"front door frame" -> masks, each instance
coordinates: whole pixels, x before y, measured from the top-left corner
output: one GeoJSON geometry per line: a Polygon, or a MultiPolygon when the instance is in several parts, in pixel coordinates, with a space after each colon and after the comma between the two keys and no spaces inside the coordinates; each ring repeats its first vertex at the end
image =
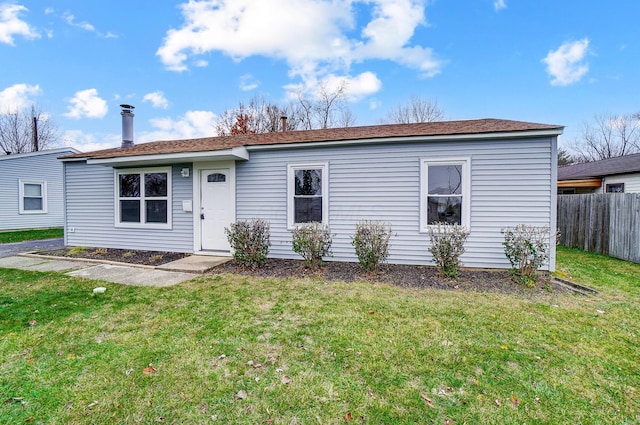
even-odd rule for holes
{"type": "Polygon", "coordinates": [[[193,207],[194,253],[202,255],[232,256],[230,251],[203,251],[201,233],[202,229],[201,222],[201,174],[202,170],[217,169],[229,169],[229,181],[231,201],[231,209],[234,222],[236,218],[236,176],[235,161],[208,161],[206,162],[197,162],[193,163],[193,174],[192,178],[193,184],[193,207]]]}

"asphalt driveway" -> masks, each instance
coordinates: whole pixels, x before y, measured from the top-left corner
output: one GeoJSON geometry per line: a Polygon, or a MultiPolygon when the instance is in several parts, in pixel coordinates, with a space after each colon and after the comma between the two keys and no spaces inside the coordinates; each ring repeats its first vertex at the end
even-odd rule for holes
{"type": "Polygon", "coordinates": [[[54,239],[51,239],[10,243],[0,244],[0,258],[8,257],[16,255],[20,253],[34,251],[40,249],[54,249],[63,248],[64,246],[63,238],[58,238],[54,239]]]}

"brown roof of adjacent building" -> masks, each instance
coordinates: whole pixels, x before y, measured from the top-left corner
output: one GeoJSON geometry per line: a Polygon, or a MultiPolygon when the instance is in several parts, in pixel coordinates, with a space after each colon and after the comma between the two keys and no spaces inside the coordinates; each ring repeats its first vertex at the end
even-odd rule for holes
{"type": "Polygon", "coordinates": [[[640,153],[633,154],[586,163],[576,164],[558,167],[558,181],[569,180],[579,180],[593,178],[598,178],[611,175],[640,172],[640,153]]]}
{"type": "Polygon", "coordinates": [[[253,146],[359,140],[389,138],[424,137],[462,135],[477,135],[487,133],[506,133],[551,130],[562,132],[563,126],[494,119],[480,119],[476,120],[446,121],[427,123],[379,125],[370,126],[309,130],[213,137],[180,140],[160,141],[138,144],[128,148],[115,148],[65,156],[61,158],[83,158],[102,159],[135,156],[224,150],[242,146],[246,147],[253,146]]]}

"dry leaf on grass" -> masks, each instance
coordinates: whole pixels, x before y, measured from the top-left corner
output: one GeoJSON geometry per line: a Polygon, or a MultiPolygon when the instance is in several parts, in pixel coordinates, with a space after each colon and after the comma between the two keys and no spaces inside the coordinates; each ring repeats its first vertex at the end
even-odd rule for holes
{"type": "Polygon", "coordinates": [[[345,416],[345,420],[346,422],[350,422],[352,418],[352,414],[351,412],[347,412],[345,416]]]}
{"type": "Polygon", "coordinates": [[[428,407],[432,408],[436,407],[433,404],[433,402],[426,394],[422,393],[420,395],[421,397],[425,402],[428,407]]]}
{"type": "Polygon", "coordinates": [[[283,377],[282,375],[281,382],[283,384],[289,384],[292,380],[290,376],[286,375],[284,375],[283,377]]]}
{"type": "Polygon", "coordinates": [[[518,407],[520,403],[519,399],[513,394],[512,394],[510,398],[512,402],[515,407],[518,407]]]}
{"type": "Polygon", "coordinates": [[[145,374],[151,374],[158,370],[151,364],[149,364],[149,366],[145,368],[144,368],[142,372],[145,374]]]}

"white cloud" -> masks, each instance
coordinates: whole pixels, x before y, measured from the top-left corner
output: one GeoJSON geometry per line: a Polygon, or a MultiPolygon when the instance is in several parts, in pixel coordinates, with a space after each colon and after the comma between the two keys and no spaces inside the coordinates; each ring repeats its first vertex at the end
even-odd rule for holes
{"type": "MultiPolygon", "coordinates": [[[[335,73],[348,74],[351,63],[374,59],[392,61],[417,70],[421,75],[432,76],[440,72],[442,65],[430,48],[412,44],[411,39],[419,26],[427,24],[424,17],[425,0],[269,0],[191,0],[180,6],[185,21],[181,28],[169,30],[162,44],[156,53],[167,68],[178,72],[187,70],[189,66],[201,65],[199,56],[216,50],[238,61],[250,56],[262,56],[284,60],[290,67],[289,77],[303,79],[304,86],[311,87],[314,81],[335,73]],[[355,8],[366,9],[371,19],[359,28],[355,8]]],[[[367,16],[366,12],[358,16],[367,16]]]]}
{"type": "Polygon", "coordinates": [[[0,112],[12,111],[22,109],[32,104],[32,97],[41,93],[39,85],[15,84],[1,91],[0,92],[0,107],[3,108],[0,112]]]}
{"type": "Polygon", "coordinates": [[[102,118],[108,113],[108,106],[106,101],[98,96],[98,91],[94,88],[76,92],[73,98],[69,100],[68,112],[64,114],[64,116],[75,119],[86,118],[102,118]]]}
{"type": "MultiPolygon", "coordinates": [[[[176,118],[169,117],[149,119],[149,123],[153,129],[134,135],[134,144],[164,140],[175,140],[208,137],[215,133],[213,125],[216,115],[209,111],[188,111],[183,115],[176,118]]],[[[121,133],[115,133],[99,135],[87,133],[81,130],[68,130],[63,133],[63,145],[73,147],[83,152],[87,152],[104,149],[115,148],[121,146],[121,133]]]]}
{"type": "Polygon", "coordinates": [[[341,77],[340,76],[330,75],[323,79],[322,83],[329,91],[333,91],[339,87],[343,82],[345,85],[345,93],[348,100],[355,101],[379,91],[382,87],[382,83],[374,73],[370,72],[364,72],[354,77],[345,76],[341,77]]]}
{"type": "Polygon", "coordinates": [[[214,128],[213,123],[216,117],[215,113],[208,111],[188,111],[184,114],[176,119],[169,117],[152,119],[148,121],[155,130],[142,133],[137,139],[135,143],[141,143],[162,140],[167,140],[186,139],[204,137],[210,137],[214,132],[214,128]]]}
{"type": "Polygon", "coordinates": [[[63,18],[65,22],[71,26],[77,27],[87,31],[91,31],[91,32],[95,31],[95,27],[91,24],[85,21],[81,22],[75,22],[75,16],[69,12],[65,12],[62,17],[63,18]]]}
{"type": "Polygon", "coordinates": [[[8,4],[0,4],[0,43],[4,43],[9,45],[14,46],[14,36],[20,35],[28,39],[40,38],[40,34],[31,26],[26,22],[20,19],[19,15],[23,12],[29,11],[26,7],[19,5],[6,3],[8,4]]]}
{"type": "Polygon", "coordinates": [[[547,72],[552,79],[551,84],[555,86],[566,86],[578,82],[589,70],[588,64],[584,60],[588,52],[589,41],[588,37],[584,39],[572,42],[565,42],[556,50],[549,51],[548,55],[542,60],[547,66],[547,72]]]}
{"type": "Polygon", "coordinates": [[[142,100],[146,102],[151,102],[153,107],[158,108],[167,109],[169,102],[165,97],[163,91],[156,91],[151,93],[145,94],[142,100]]]}
{"type": "Polygon", "coordinates": [[[507,0],[494,0],[493,6],[494,4],[494,10],[497,11],[507,8],[506,1],[507,0]]]}
{"type": "Polygon", "coordinates": [[[256,89],[259,85],[258,81],[255,80],[251,74],[245,74],[240,77],[240,89],[243,91],[250,91],[256,89]]]}
{"type": "Polygon", "coordinates": [[[84,21],[78,22],[75,20],[75,16],[68,11],[67,11],[62,14],[62,18],[68,25],[90,32],[94,32],[98,37],[107,38],[118,38],[118,35],[110,31],[104,33],[96,29],[95,26],[88,22],[84,21]]]}
{"type": "Polygon", "coordinates": [[[89,152],[97,150],[119,147],[121,144],[121,134],[115,134],[117,133],[103,135],[96,137],[95,135],[86,133],[81,130],[67,130],[63,132],[62,139],[65,146],[73,147],[83,152],[89,152]]]}

